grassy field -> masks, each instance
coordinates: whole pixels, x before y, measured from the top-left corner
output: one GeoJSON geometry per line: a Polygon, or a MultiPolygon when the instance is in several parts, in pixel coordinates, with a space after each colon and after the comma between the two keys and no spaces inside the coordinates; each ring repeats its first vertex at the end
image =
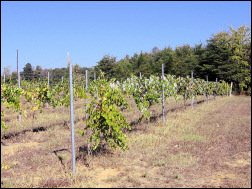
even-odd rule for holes
{"type": "MultiPolygon", "coordinates": [[[[150,123],[144,122],[140,124],[136,124],[141,115],[131,100],[132,110],[123,110],[123,114],[126,116],[128,123],[132,125],[132,130],[127,132],[129,150],[124,151],[112,149],[103,141],[97,150],[93,152],[94,157],[91,164],[88,168],[87,147],[86,138],[76,133],[75,138],[76,162],[76,173],[72,175],[71,146],[70,117],[69,108],[60,107],[44,109],[44,113],[34,112],[28,112],[28,118],[22,117],[22,121],[18,123],[18,113],[6,110],[4,119],[9,127],[9,130],[1,130],[1,163],[9,165],[10,169],[1,169],[1,188],[16,187],[124,187],[166,187],[170,188],[187,187],[229,187],[236,188],[251,187],[251,97],[241,96],[231,96],[217,99],[211,98],[208,104],[202,96],[197,99],[192,110],[190,106],[191,101],[187,101],[185,107],[183,102],[176,103],[172,98],[166,106],[166,118],[165,125],[162,124],[162,105],[156,105],[152,107],[153,112],[150,123]]],[[[75,130],[79,130],[85,127],[85,112],[84,101],[74,102],[75,120],[75,130]]]]}

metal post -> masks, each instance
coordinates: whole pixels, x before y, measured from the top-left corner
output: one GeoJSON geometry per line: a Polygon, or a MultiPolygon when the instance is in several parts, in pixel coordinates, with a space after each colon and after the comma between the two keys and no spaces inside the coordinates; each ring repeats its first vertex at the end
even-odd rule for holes
{"type": "Polygon", "coordinates": [[[5,73],[4,75],[4,84],[5,82],[5,73]]]}
{"type": "MultiPolygon", "coordinates": [[[[191,72],[192,84],[192,95],[193,93],[193,71],[191,72]]],[[[192,96],[191,105],[192,110],[193,110],[193,106],[194,96],[192,96]]]]}
{"type": "Polygon", "coordinates": [[[140,73],[140,79],[142,79],[141,72],[140,73]]]}
{"type": "MultiPolygon", "coordinates": [[[[20,88],[20,73],[19,71],[17,77],[18,75],[18,88],[20,88]]],[[[19,123],[21,120],[21,111],[19,109],[19,123]]]]}
{"type": "Polygon", "coordinates": [[[94,80],[96,80],[96,72],[94,72],[94,80]]]}
{"type": "MultiPolygon", "coordinates": [[[[20,72],[18,70],[18,48],[17,50],[17,74],[18,84],[18,88],[20,88],[20,72]]],[[[21,111],[19,111],[19,123],[21,120],[21,111]]]]}
{"type": "Polygon", "coordinates": [[[232,93],[232,90],[233,82],[231,82],[230,95],[231,97],[232,93]]]}
{"type": "Polygon", "coordinates": [[[228,87],[228,81],[226,85],[227,87],[227,98],[228,96],[228,92],[229,94],[228,87]]]}
{"type": "MultiPolygon", "coordinates": [[[[87,146],[88,153],[89,163],[87,164],[90,164],[91,159],[90,159],[92,155],[92,151],[91,146],[92,146],[92,142],[90,143],[88,143],[88,148],[87,146]]],[[[88,71],[87,69],[85,73],[86,75],[86,94],[87,96],[88,86],[88,71]]],[[[88,100],[86,97],[86,122],[87,124],[88,114],[87,112],[88,108],[88,100]]],[[[89,139],[90,138],[92,134],[91,128],[90,127],[87,135],[89,139]]]]}
{"type": "MultiPolygon", "coordinates": [[[[162,106],[163,120],[163,126],[165,123],[165,117],[164,102],[164,84],[162,84],[162,106]]],[[[164,83],[164,64],[162,64],[162,80],[164,83]]]]}
{"type": "Polygon", "coordinates": [[[48,73],[48,87],[49,85],[49,71],[48,73]]]}
{"type": "Polygon", "coordinates": [[[18,74],[18,87],[19,89],[21,85],[20,84],[20,71],[18,74]]]}
{"type": "MultiPolygon", "coordinates": [[[[18,48],[17,50],[17,77],[20,77],[18,75],[19,75],[18,72],[19,74],[18,69],[18,48]]],[[[17,78],[17,79],[18,79],[19,78],[17,78]]]]}
{"type": "MultiPolygon", "coordinates": [[[[48,88],[49,86],[49,71],[48,73],[48,88]]],[[[47,109],[48,107],[48,101],[47,103],[47,109]]]]}
{"type": "MultiPolygon", "coordinates": [[[[216,78],[216,85],[218,83],[218,78],[216,78]]],[[[216,91],[216,99],[217,99],[217,91],[216,91]]],[[[216,90],[218,90],[216,89],[216,90]]]]}
{"type": "MultiPolygon", "coordinates": [[[[87,96],[88,84],[88,75],[87,71],[88,73],[87,69],[85,73],[86,75],[86,94],[87,96]]],[[[88,106],[87,108],[88,100],[86,97],[86,120],[88,116],[87,112],[88,106]]]]}
{"type": "MultiPolygon", "coordinates": [[[[207,102],[209,105],[209,94],[207,92],[207,102]]],[[[207,89],[208,87],[208,76],[206,76],[207,80],[207,89]]]]}
{"type": "MultiPolygon", "coordinates": [[[[70,108],[71,124],[71,135],[72,151],[72,167],[74,174],[75,172],[75,151],[74,134],[74,118],[73,101],[73,97],[72,80],[72,66],[73,65],[69,64],[69,76],[70,92],[70,108]]],[[[69,57],[69,52],[68,55],[69,57]]]]}

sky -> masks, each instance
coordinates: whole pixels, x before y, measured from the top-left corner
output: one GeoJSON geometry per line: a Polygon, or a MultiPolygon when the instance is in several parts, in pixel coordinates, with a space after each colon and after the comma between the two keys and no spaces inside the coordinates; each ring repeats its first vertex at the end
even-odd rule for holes
{"type": "Polygon", "coordinates": [[[15,1],[1,1],[1,75],[5,67],[9,67],[11,71],[17,71],[17,48],[18,50],[18,67],[19,71],[23,71],[26,63],[30,63],[35,69],[38,64],[43,69],[67,67],[67,55],[68,51],[71,64],[77,64],[82,67],[89,67],[96,66],[98,61],[102,59],[104,55],[109,55],[117,58],[117,61],[123,58],[127,55],[132,56],[136,53],[149,52],[155,47],[162,49],[169,46],[174,49],[178,46],[182,46],[186,44],[193,46],[200,43],[206,44],[209,39],[216,33],[223,31],[229,31],[229,25],[235,29],[243,25],[251,26],[251,1],[15,1]]]}

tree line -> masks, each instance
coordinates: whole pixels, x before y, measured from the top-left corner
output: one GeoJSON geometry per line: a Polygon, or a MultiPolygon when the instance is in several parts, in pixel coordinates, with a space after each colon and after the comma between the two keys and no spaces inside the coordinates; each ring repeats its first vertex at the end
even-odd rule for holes
{"type": "Polygon", "coordinates": [[[220,31],[219,33],[215,34],[208,40],[206,46],[201,43],[194,46],[193,47],[187,44],[182,46],[177,46],[174,50],[169,46],[161,50],[156,47],[153,48],[151,52],[142,52],[139,54],[135,53],[131,58],[127,55],[122,59],[116,62],[116,58],[112,56],[106,55],[100,60],[95,68],[96,71],[100,69],[105,72],[107,77],[111,78],[114,77],[118,79],[125,79],[131,74],[139,75],[139,74],[147,76],[154,75],[161,75],[161,65],[164,64],[164,70],[165,74],[169,74],[184,77],[188,75],[193,71],[195,77],[204,79],[208,76],[209,81],[215,81],[217,77],[220,80],[224,80],[229,83],[233,82],[235,92],[251,94],[251,27],[243,25],[236,30],[229,26],[230,31],[220,31]]]}
{"type": "MultiPolygon", "coordinates": [[[[208,76],[208,81],[223,80],[229,83],[233,82],[233,90],[238,94],[246,94],[251,95],[251,27],[243,25],[236,30],[229,25],[229,31],[221,31],[217,34],[213,34],[206,42],[206,44],[201,43],[191,46],[188,44],[177,46],[174,50],[169,46],[162,49],[154,47],[151,52],[141,52],[140,54],[136,53],[132,56],[127,55],[118,61],[115,56],[105,55],[101,60],[97,62],[97,65],[91,68],[81,67],[78,64],[74,65],[73,73],[78,77],[85,75],[85,70],[89,70],[89,79],[94,79],[94,72],[98,73],[98,69],[104,72],[107,79],[114,78],[121,81],[127,78],[132,74],[139,76],[140,75],[148,77],[151,75],[161,75],[161,65],[164,64],[164,70],[165,74],[170,74],[179,77],[185,77],[193,71],[194,77],[204,79],[208,76]]],[[[39,65],[34,70],[29,62],[27,63],[20,74],[24,79],[29,80],[43,78],[47,78],[47,73],[50,72],[50,79],[57,81],[63,79],[61,77],[68,78],[68,68],[42,69],[39,65]]],[[[16,78],[17,72],[12,72],[12,79],[16,78]]]]}

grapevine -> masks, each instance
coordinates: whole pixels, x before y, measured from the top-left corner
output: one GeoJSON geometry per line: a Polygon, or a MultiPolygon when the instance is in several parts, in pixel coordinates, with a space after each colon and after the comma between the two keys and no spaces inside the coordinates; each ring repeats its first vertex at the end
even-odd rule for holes
{"type": "MultiPolygon", "coordinates": [[[[129,109],[130,107],[127,102],[126,98],[123,95],[119,88],[114,84],[114,80],[107,81],[103,76],[101,78],[92,82],[89,88],[90,93],[94,98],[88,105],[87,114],[88,112],[88,117],[86,121],[86,125],[85,130],[91,128],[92,134],[88,141],[93,143],[93,151],[97,148],[100,142],[101,135],[104,137],[105,141],[109,143],[111,147],[115,149],[118,145],[123,151],[129,147],[126,144],[127,137],[123,132],[123,128],[130,129],[131,128],[126,121],[126,117],[122,115],[118,108],[123,107],[129,109]]],[[[78,131],[79,134],[85,135],[84,131],[78,131]]]]}

